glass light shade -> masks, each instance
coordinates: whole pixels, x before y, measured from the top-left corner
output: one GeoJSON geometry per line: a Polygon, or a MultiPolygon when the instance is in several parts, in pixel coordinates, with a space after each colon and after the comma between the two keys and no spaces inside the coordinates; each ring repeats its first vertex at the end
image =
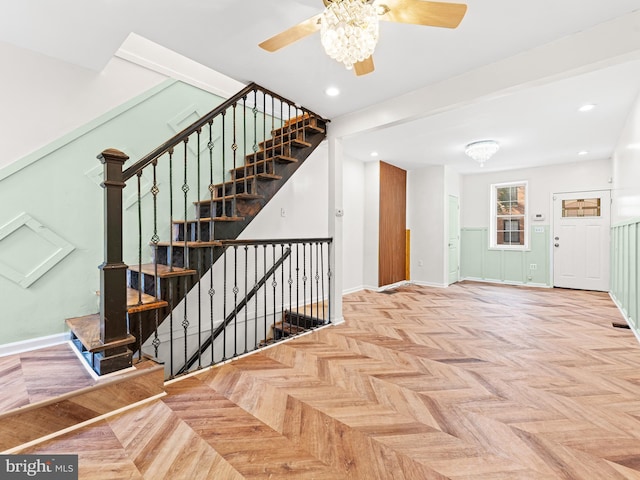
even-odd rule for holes
{"type": "Polygon", "coordinates": [[[485,165],[483,164],[496,153],[499,149],[499,144],[492,140],[482,140],[484,141],[479,141],[468,144],[465,149],[465,154],[471,158],[479,163],[481,167],[485,165]]]}
{"type": "Polygon", "coordinates": [[[372,55],[378,40],[379,30],[379,18],[375,7],[365,0],[333,0],[323,12],[321,20],[321,42],[327,54],[332,58],[344,64],[350,70],[355,63],[363,61],[372,55]]]}

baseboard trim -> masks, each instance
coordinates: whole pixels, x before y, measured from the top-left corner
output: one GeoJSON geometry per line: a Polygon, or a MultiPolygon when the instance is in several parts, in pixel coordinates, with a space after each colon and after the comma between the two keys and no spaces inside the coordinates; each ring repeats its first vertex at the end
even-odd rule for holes
{"type": "Polygon", "coordinates": [[[628,316],[621,304],[612,292],[608,292],[610,297],[620,312],[624,320],[634,334],[639,344],[640,342],[640,332],[635,328],[633,323],[628,316]]]}
{"type": "Polygon", "coordinates": [[[6,356],[48,347],[61,344],[69,341],[71,335],[67,332],[41,337],[40,337],[2,345],[0,345],[0,357],[6,356]]]}
{"type": "Polygon", "coordinates": [[[446,284],[441,284],[429,282],[417,281],[412,281],[411,283],[415,285],[427,287],[438,288],[447,288],[450,286],[446,284]]]}
{"type": "Polygon", "coordinates": [[[496,279],[487,279],[472,277],[465,277],[460,279],[460,281],[468,281],[485,283],[492,284],[504,285],[515,286],[532,287],[539,288],[553,288],[553,285],[534,283],[528,283],[512,281],[504,281],[496,279]]]}

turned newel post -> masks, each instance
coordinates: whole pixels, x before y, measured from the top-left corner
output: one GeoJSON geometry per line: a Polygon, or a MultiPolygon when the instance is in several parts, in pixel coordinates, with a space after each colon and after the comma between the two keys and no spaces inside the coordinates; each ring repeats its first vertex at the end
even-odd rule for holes
{"type": "Polygon", "coordinates": [[[95,365],[101,374],[131,366],[132,353],[127,347],[131,339],[128,329],[127,312],[126,277],[127,265],[123,263],[123,191],[125,184],[123,177],[123,166],[129,157],[122,152],[115,149],[107,149],[97,157],[104,166],[104,179],[101,185],[104,190],[104,262],[100,267],[100,342],[109,347],[95,357],[95,365]]]}

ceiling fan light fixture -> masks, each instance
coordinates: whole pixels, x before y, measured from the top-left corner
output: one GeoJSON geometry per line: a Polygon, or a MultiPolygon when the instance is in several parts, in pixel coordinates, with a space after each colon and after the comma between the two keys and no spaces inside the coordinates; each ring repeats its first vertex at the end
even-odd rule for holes
{"type": "Polygon", "coordinates": [[[354,64],[364,61],[373,54],[379,37],[379,17],[376,8],[365,0],[332,0],[327,6],[321,17],[321,42],[327,55],[344,64],[347,69],[352,69],[354,64]]]}
{"type": "Polygon", "coordinates": [[[465,147],[465,154],[479,163],[482,168],[485,162],[491,158],[499,149],[499,144],[493,140],[483,140],[470,143],[465,147]]]}

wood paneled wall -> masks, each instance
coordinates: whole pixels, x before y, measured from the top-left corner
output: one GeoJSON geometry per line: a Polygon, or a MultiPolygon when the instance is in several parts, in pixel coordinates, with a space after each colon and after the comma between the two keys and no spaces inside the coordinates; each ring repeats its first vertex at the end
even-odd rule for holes
{"type": "Polygon", "coordinates": [[[406,270],[405,266],[406,256],[406,171],[384,162],[380,162],[379,237],[379,273],[378,286],[389,285],[406,279],[406,270]]]}

